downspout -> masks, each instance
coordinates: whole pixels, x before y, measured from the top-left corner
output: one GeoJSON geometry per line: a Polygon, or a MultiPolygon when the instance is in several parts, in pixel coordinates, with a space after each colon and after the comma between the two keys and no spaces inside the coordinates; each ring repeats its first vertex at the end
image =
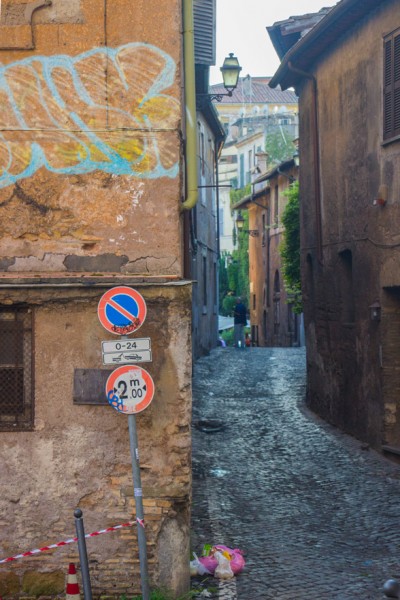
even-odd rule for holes
{"type": "Polygon", "coordinates": [[[193,6],[193,0],[183,0],[183,32],[184,54],[184,73],[185,97],[186,119],[186,141],[185,156],[186,162],[186,199],[181,205],[181,210],[190,210],[196,205],[198,198],[197,148],[196,123],[195,69],[194,48],[194,29],[193,6]]]}
{"type": "Polygon", "coordinates": [[[216,218],[217,224],[217,258],[220,258],[220,205],[219,182],[219,154],[216,146],[215,148],[214,153],[215,168],[216,190],[216,200],[217,220],[216,218]]]}
{"type": "Polygon", "coordinates": [[[318,99],[317,80],[313,75],[297,68],[289,61],[287,64],[289,70],[296,74],[297,74],[304,78],[311,80],[312,84],[312,120],[313,153],[314,163],[314,178],[315,200],[316,224],[317,248],[317,258],[320,264],[323,264],[322,224],[321,207],[321,194],[320,171],[320,154],[319,139],[318,116],[318,99]]]}

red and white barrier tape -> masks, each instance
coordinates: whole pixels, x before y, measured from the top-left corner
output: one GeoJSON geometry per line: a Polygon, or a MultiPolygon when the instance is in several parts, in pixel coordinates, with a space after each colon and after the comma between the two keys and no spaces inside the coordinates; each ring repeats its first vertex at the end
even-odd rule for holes
{"type": "MultiPolygon", "coordinates": [[[[12,557],[7,558],[0,560],[0,564],[9,562],[14,561],[20,558],[31,556],[56,548],[60,547],[77,542],[78,538],[74,537],[60,542],[19,554],[12,557]]],[[[129,527],[133,525],[135,521],[131,521],[126,523],[111,527],[91,533],[85,534],[85,538],[93,537],[114,531],[121,529],[125,527],[129,527]]],[[[137,519],[140,525],[144,527],[144,524],[137,519]]]]}

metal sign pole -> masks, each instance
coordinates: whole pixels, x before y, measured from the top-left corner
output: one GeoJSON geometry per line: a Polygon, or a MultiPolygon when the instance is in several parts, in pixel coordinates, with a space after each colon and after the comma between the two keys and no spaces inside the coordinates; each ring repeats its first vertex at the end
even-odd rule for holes
{"type": "Polygon", "coordinates": [[[151,403],[154,393],[154,383],[150,374],[145,370],[131,363],[151,361],[151,340],[147,338],[142,340],[129,340],[128,336],[139,329],[146,319],[147,309],[145,300],[140,293],[130,287],[118,286],[107,291],[100,299],[98,306],[98,315],[100,322],[108,332],[121,336],[120,341],[116,343],[108,342],[103,342],[103,364],[125,364],[111,373],[107,380],[106,387],[106,394],[110,405],[120,412],[127,414],[128,418],[130,447],[137,527],[142,595],[142,600],[150,600],[146,539],[144,524],[144,518],[136,420],[136,413],[145,409],[151,403]],[[112,356],[107,356],[107,350],[111,351],[112,356]],[[135,352],[140,347],[143,352],[135,352]]]}
{"type": "Polygon", "coordinates": [[[143,600],[150,600],[150,594],[148,573],[146,538],[144,523],[144,513],[143,509],[141,480],[139,460],[138,442],[136,422],[136,414],[129,414],[128,418],[130,447],[132,463],[132,469],[137,526],[140,567],[142,594],[143,600]]]}

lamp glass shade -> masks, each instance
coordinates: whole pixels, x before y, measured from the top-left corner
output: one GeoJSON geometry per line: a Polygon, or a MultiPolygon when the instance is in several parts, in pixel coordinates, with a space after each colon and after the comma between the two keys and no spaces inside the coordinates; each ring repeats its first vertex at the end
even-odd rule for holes
{"type": "Polygon", "coordinates": [[[244,217],[240,214],[242,213],[238,213],[236,220],[236,224],[238,229],[241,230],[243,229],[244,223],[244,217]]]}
{"type": "Polygon", "coordinates": [[[224,88],[232,90],[236,88],[238,83],[240,72],[242,68],[239,64],[237,57],[234,56],[231,52],[228,57],[225,58],[223,65],[220,69],[222,73],[224,88]]]}

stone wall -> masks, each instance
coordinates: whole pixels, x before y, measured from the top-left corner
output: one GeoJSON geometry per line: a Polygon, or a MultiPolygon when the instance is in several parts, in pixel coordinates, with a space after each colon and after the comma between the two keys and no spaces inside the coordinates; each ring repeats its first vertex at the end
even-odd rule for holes
{"type": "MultiPolygon", "coordinates": [[[[397,234],[397,203],[399,187],[399,144],[382,145],[382,95],[383,35],[395,27],[396,2],[385,2],[338,41],[334,49],[322,55],[314,69],[318,90],[318,107],[321,180],[322,261],[318,256],[318,221],[314,183],[314,168],[312,126],[312,93],[310,81],[304,82],[300,94],[300,121],[301,159],[300,180],[302,235],[302,268],[308,363],[308,401],[311,407],[334,424],[377,447],[388,441],[388,430],[384,415],[385,396],[383,380],[385,365],[398,353],[399,347],[384,359],[388,345],[383,323],[371,320],[370,306],[376,302],[382,305],[382,321],[389,305],[382,276],[386,262],[393,259],[398,265],[397,234]],[[374,204],[381,184],[388,184],[389,194],[387,205],[383,207],[374,204]]],[[[391,399],[390,419],[398,414],[397,401],[395,409],[391,399]]],[[[391,442],[400,445],[399,435],[391,437],[391,442]]],[[[390,285],[398,286],[400,281],[397,275],[390,285]]],[[[394,380],[388,386],[393,388],[394,380]]]]}
{"type": "MultiPolygon", "coordinates": [[[[121,284],[140,289],[147,303],[147,318],[138,335],[152,339],[153,362],[145,366],[155,381],[155,396],[150,406],[137,417],[151,585],[162,584],[182,594],[189,586],[188,558],[189,554],[191,362],[191,287],[183,280],[180,205],[183,193],[181,74],[182,22],[180,0],[36,0],[3,0],[0,27],[0,312],[22,307],[32,319],[34,416],[32,426],[20,431],[0,426],[0,512],[3,520],[0,553],[4,557],[69,538],[74,532],[73,510],[82,508],[87,532],[134,519],[135,513],[127,418],[110,408],[100,383],[108,368],[102,366],[101,341],[114,337],[102,329],[97,317],[97,301],[107,289],[121,284]],[[89,381],[95,381],[99,403],[84,404],[89,381]]],[[[94,597],[138,593],[140,581],[135,527],[89,540],[88,547],[94,597]]],[[[79,561],[75,545],[15,562],[0,571],[1,598],[52,597],[64,591],[68,561],[79,561]]],[[[9,408],[4,392],[0,399],[0,421],[9,408]]],[[[25,342],[24,355],[30,353],[30,342],[25,342]]]]}
{"type": "MultiPolygon", "coordinates": [[[[35,431],[19,432],[1,432],[0,461],[2,476],[0,499],[2,526],[1,555],[5,557],[69,538],[74,532],[73,510],[77,507],[83,510],[86,533],[134,519],[135,511],[127,419],[108,405],[105,394],[98,396],[99,405],[76,404],[75,376],[77,369],[110,370],[102,366],[101,341],[112,337],[101,326],[97,317],[97,302],[106,288],[87,289],[78,285],[61,290],[15,290],[0,294],[2,304],[26,303],[33,308],[35,335],[35,431]]],[[[146,320],[140,331],[140,337],[150,337],[152,341],[153,363],[142,366],[153,376],[156,388],[154,399],[148,408],[137,416],[148,555],[152,582],[183,591],[188,584],[190,464],[190,320],[191,301],[190,286],[154,286],[140,290],[146,300],[148,311],[146,320]]],[[[88,550],[94,594],[116,595],[140,590],[136,526],[88,540],[88,550]]],[[[57,573],[66,573],[69,560],[78,561],[76,544],[18,561],[3,567],[0,577],[20,583],[20,589],[10,583],[10,592],[20,592],[32,597],[42,579],[54,581],[42,595],[59,594],[57,573]]],[[[3,598],[8,596],[5,589],[1,588],[3,598]]]]}

